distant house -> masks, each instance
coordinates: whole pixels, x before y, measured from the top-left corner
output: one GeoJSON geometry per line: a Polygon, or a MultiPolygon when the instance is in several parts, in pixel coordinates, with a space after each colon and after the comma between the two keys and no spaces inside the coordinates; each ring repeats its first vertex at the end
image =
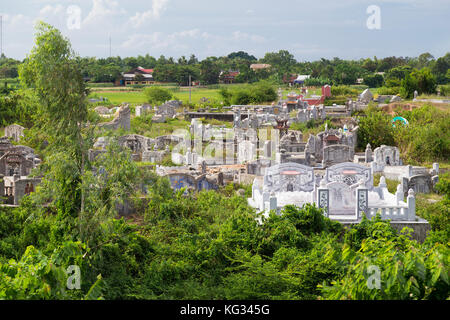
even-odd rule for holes
{"type": "Polygon", "coordinates": [[[219,76],[219,82],[222,83],[229,84],[234,83],[234,82],[236,78],[240,73],[239,71],[221,71],[220,75],[219,76]]]}
{"type": "Polygon", "coordinates": [[[284,75],[283,77],[283,81],[284,83],[288,83],[293,84],[297,77],[297,75],[293,74],[290,75],[284,75]]]}
{"type": "Polygon", "coordinates": [[[310,78],[310,75],[298,75],[294,81],[292,82],[295,84],[303,85],[305,81],[305,80],[310,78]]]}
{"type": "Polygon", "coordinates": [[[252,64],[250,65],[250,69],[252,69],[254,71],[269,69],[271,68],[271,65],[269,64],[252,64]]]}
{"type": "Polygon", "coordinates": [[[141,67],[137,67],[127,72],[123,73],[121,78],[116,82],[116,85],[124,86],[131,85],[146,85],[153,84],[154,82],[153,74],[154,70],[152,69],[145,69],[141,67]]]}

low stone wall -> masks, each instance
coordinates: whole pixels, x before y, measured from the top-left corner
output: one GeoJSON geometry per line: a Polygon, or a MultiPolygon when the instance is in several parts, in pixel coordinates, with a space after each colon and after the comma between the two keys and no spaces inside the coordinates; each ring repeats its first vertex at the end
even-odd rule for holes
{"type": "Polygon", "coordinates": [[[256,175],[250,174],[243,174],[243,173],[238,175],[238,182],[245,185],[251,185],[256,177],[256,175]]]}
{"type": "MultiPolygon", "coordinates": [[[[417,217],[418,221],[391,221],[391,226],[399,232],[405,227],[413,229],[412,238],[420,243],[424,242],[426,238],[428,233],[431,229],[429,223],[425,220],[417,217]]],[[[359,224],[360,221],[340,221],[344,226],[344,227],[348,228],[352,225],[359,224]]]]}
{"type": "MultiPolygon", "coordinates": [[[[226,121],[233,122],[234,118],[234,114],[232,113],[222,113],[202,112],[187,112],[189,113],[185,113],[185,119],[190,121],[194,118],[215,119],[222,121],[226,121]]],[[[242,116],[241,114],[241,119],[246,117],[248,116],[243,114],[242,116]]]]}

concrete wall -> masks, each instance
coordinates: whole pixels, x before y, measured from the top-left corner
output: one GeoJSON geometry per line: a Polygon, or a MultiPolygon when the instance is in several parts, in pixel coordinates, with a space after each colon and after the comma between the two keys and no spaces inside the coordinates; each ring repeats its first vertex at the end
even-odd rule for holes
{"type": "MultiPolygon", "coordinates": [[[[425,219],[418,218],[418,221],[391,221],[391,226],[399,232],[405,227],[413,229],[412,238],[417,241],[422,243],[426,240],[427,234],[431,229],[429,224],[425,219]]],[[[340,221],[344,226],[344,227],[348,228],[352,225],[359,224],[359,220],[358,222],[353,221],[345,222],[340,221]]]]}

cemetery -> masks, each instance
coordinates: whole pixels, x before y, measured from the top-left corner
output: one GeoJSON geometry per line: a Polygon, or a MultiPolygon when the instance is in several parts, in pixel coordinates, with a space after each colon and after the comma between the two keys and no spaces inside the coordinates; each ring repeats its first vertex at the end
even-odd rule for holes
{"type": "MultiPolygon", "coordinates": [[[[181,111],[182,101],[171,100],[159,105],[144,104],[135,106],[133,116],[129,104],[108,108],[100,105],[93,110],[102,117],[114,119],[97,124],[99,132],[117,131],[130,132],[131,117],[151,116],[151,121],[156,124],[180,117],[190,120],[191,124],[183,134],[164,135],[153,138],[135,134],[99,136],[89,151],[89,160],[94,161],[101,154],[106,154],[109,144],[115,143],[129,151],[134,162],[152,164],[157,175],[168,178],[173,189],[194,192],[205,190],[216,190],[229,184],[247,183],[252,185],[252,193],[247,203],[267,216],[272,209],[279,214],[287,204],[301,207],[311,203],[322,209],[326,217],[346,224],[361,221],[363,214],[370,218],[378,214],[383,219],[388,219],[394,224],[415,223],[412,228],[419,230],[422,238],[429,226],[426,220],[415,215],[415,194],[433,192],[439,180],[439,164],[435,163],[431,169],[403,164],[398,147],[382,145],[372,150],[369,143],[364,152],[356,152],[359,125],[354,120],[340,128],[328,128],[327,122],[323,131],[310,135],[306,140],[302,131],[289,129],[291,125],[317,121],[350,119],[354,111],[365,110],[371,102],[382,104],[387,100],[398,101],[396,97],[378,96],[376,101],[368,88],[361,93],[356,101],[349,99],[345,105],[324,105],[325,98],[331,96],[331,85],[322,86],[322,96],[318,100],[306,99],[303,94],[288,93],[285,100],[279,89],[278,102],[267,105],[232,105],[224,108],[225,113],[212,109],[190,112],[185,108],[181,111]],[[231,128],[224,125],[203,124],[201,119],[215,119],[233,124],[231,128]],[[398,181],[397,190],[393,193],[388,192],[385,178],[398,181]],[[373,174],[382,174],[379,186],[373,186],[373,174]],[[168,159],[178,166],[162,166],[163,159],[168,159]]],[[[28,178],[32,169],[41,163],[30,148],[11,145],[9,139],[17,141],[24,135],[24,128],[18,125],[11,125],[5,129],[5,137],[2,141],[0,164],[3,172],[1,193],[6,196],[5,204],[18,205],[23,195],[33,192],[41,178],[28,178]]],[[[122,213],[128,215],[135,210],[129,206],[122,213]]]]}
{"type": "MultiPolygon", "coordinates": [[[[72,49],[69,32],[41,22],[36,25],[36,42],[22,62],[0,54],[0,69],[6,76],[0,90],[0,299],[73,300],[228,300],[241,301],[276,300],[449,300],[448,264],[450,231],[450,151],[449,54],[435,58],[428,52],[416,57],[379,57],[377,49],[363,45],[373,37],[354,42],[372,52],[374,57],[355,60],[337,58],[308,61],[298,52],[321,53],[320,47],[304,49],[292,39],[297,56],[284,49],[257,57],[244,51],[199,59],[195,54],[174,58],[161,51],[185,50],[184,37],[194,43],[201,38],[211,50],[245,41],[257,52],[268,43],[266,38],[236,32],[218,37],[195,31],[167,34],[157,31],[152,39],[144,33],[125,41],[120,48],[151,47],[159,55],[130,57],[111,56],[102,58],[78,56],[79,42],[72,49]],[[368,286],[372,268],[378,268],[381,289],[368,286]],[[80,279],[69,278],[71,269],[79,270],[80,279]]],[[[147,12],[136,14],[129,22],[138,30],[143,17],[156,23],[160,15],[171,14],[162,1],[147,12]]],[[[82,24],[95,20],[89,14],[82,24]]],[[[349,54],[358,51],[347,44],[349,54]]]]}
{"type": "MultiPolygon", "coordinates": [[[[356,101],[349,99],[345,105],[323,105],[324,98],[331,95],[331,86],[322,86],[322,98],[317,101],[308,100],[292,92],[287,94],[286,99],[280,93],[278,102],[267,105],[233,105],[224,108],[225,112],[209,109],[190,112],[185,108],[181,110],[182,102],[170,101],[156,107],[146,104],[135,106],[135,118],[151,114],[153,123],[162,123],[177,117],[189,119],[191,124],[184,133],[160,136],[152,138],[134,134],[118,136],[115,140],[120,146],[129,150],[134,161],[155,164],[156,175],[168,178],[171,186],[175,191],[185,188],[185,192],[199,192],[203,190],[216,190],[229,184],[247,183],[252,185],[252,193],[247,203],[268,217],[271,210],[279,214],[286,205],[294,205],[300,208],[307,204],[315,205],[323,210],[325,216],[346,225],[358,223],[364,215],[370,219],[378,214],[385,220],[390,220],[394,228],[408,224],[414,231],[414,237],[423,241],[429,225],[426,220],[416,215],[415,202],[417,193],[432,193],[439,180],[439,166],[436,162],[430,170],[423,167],[404,165],[398,147],[382,145],[372,150],[369,143],[364,152],[356,152],[359,125],[352,116],[354,111],[364,110],[373,102],[383,104],[388,98],[396,102],[395,97],[379,96],[376,101],[368,88],[362,92],[356,101]],[[290,129],[291,124],[342,118],[353,120],[339,128],[329,128],[326,122],[324,130],[311,135],[306,140],[302,131],[290,129]],[[232,126],[204,124],[201,119],[216,119],[220,121],[232,122],[232,126]],[[388,191],[385,178],[400,182],[394,193],[388,191]],[[176,166],[163,166],[159,164],[168,156],[176,166]],[[373,186],[373,174],[382,174],[379,185],[373,186]]],[[[117,111],[113,121],[99,128],[126,128],[130,120],[129,106],[122,106],[117,111]]],[[[106,152],[111,139],[106,137],[99,137],[90,152],[90,159],[94,160],[97,155],[106,152]]],[[[95,111],[101,114],[111,114],[98,107],[95,111]]]]}

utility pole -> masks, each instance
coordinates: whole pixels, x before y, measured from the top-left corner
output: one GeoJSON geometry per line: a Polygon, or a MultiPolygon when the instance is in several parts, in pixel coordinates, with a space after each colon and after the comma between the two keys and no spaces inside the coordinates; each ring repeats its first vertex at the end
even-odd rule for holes
{"type": "Polygon", "coordinates": [[[191,75],[189,75],[189,103],[191,103],[191,75]]]}
{"type": "Polygon", "coordinates": [[[111,35],[109,38],[109,57],[113,56],[112,55],[112,50],[111,39],[111,35]]]}

